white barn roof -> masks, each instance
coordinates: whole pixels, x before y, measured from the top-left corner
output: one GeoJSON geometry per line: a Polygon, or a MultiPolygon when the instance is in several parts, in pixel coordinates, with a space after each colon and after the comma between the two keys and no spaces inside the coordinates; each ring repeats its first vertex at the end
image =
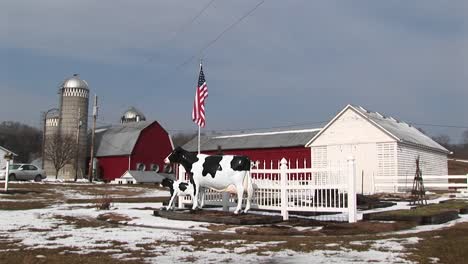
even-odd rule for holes
{"type": "Polygon", "coordinates": [[[392,117],[381,114],[377,112],[371,112],[360,106],[348,105],[325,126],[323,130],[314,137],[306,146],[310,146],[314,140],[320,136],[328,127],[346,111],[350,109],[354,110],[357,113],[384,132],[391,136],[396,140],[402,143],[428,148],[449,154],[451,152],[445,148],[417,129],[409,124],[398,120],[392,117]]]}
{"type": "MultiPolygon", "coordinates": [[[[305,146],[309,140],[311,140],[320,130],[320,128],[311,129],[293,130],[269,132],[253,133],[249,133],[230,135],[216,136],[212,137],[208,136],[202,136],[200,140],[201,151],[210,151],[217,150],[219,146],[222,150],[243,149],[261,149],[268,148],[305,146]]],[[[182,147],[185,149],[194,152],[198,150],[198,140],[196,136],[182,147]]]]}

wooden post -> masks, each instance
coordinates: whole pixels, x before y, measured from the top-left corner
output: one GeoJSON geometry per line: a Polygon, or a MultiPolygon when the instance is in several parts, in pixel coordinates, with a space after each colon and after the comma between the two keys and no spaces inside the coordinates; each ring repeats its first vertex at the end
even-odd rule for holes
{"type": "Polygon", "coordinates": [[[91,148],[90,155],[89,174],[89,182],[92,182],[93,179],[94,153],[95,136],[96,124],[98,110],[97,103],[97,96],[96,94],[94,98],[93,115],[93,126],[91,138],[91,148]]]}
{"type": "Polygon", "coordinates": [[[350,156],[347,161],[348,167],[347,169],[348,173],[348,221],[349,223],[353,223],[357,222],[357,211],[356,190],[355,182],[356,174],[356,170],[355,161],[354,157],[350,156]]]}
{"type": "Polygon", "coordinates": [[[10,160],[14,159],[13,158],[13,153],[8,153],[6,154],[5,154],[4,158],[6,161],[5,178],[5,182],[4,189],[6,193],[8,191],[9,173],[10,160]]]}
{"type": "Polygon", "coordinates": [[[288,208],[288,202],[287,175],[287,168],[288,170],[287,160],[284,158],[281,160],[280,173],[281,199],[281,214],[283,218],[283,220],[287,220],[289,219],[288,208]]]}
{"type": "Polygon", "coordinates": [[[76,148],[75,167],[75,176],[74,181],[76,182],[78,178],[78,170],[80,154],[80,138],[81,120],[81,109],[78,109],[78,121],[77,125],[76,144],[76,148]]]}

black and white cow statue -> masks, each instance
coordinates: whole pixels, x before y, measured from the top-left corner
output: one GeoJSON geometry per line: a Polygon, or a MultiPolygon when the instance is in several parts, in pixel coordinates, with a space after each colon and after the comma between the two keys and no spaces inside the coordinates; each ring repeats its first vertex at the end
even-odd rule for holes
{"type": "Polygon", "coordinates": [[[193,211],[198,207],[198,199],[201,188],[208,188],[220,192],[228,192],[237,194],[238,199],[238,203],[234,213],[237,214],[242,212],[241,210],[244,191],[247,191],[247,200],[244,212],[246,212],[250,209],[253,192],[252,181],[250,175],[251,160],[245,156],[223,155],[213,155],[197,154],[189,152],[179,147],[175,148],[164,161],[167,163],[177,163],[182,165],[189,174],[191,182],[194,188],[193,211]]]}
{"type": "MultiPolygon", "coordinates": [[[[189,182],[180,181],[175,181],[171,179],[166,178],[162,180],[161,185],[170,189],[171,198],[169,203],[166,209],[169,210],[173,209],[174,205],[174,201],[176,197],[189,195],[193,198],[191,199],[194,200],[194,189],[193,185],[189,182]]],[[[201,196],[199,200],[200,206],[198,207],[202,208],[204,205],[204,199],[203,190],[201,190],[200,195],[201,196]]]]}

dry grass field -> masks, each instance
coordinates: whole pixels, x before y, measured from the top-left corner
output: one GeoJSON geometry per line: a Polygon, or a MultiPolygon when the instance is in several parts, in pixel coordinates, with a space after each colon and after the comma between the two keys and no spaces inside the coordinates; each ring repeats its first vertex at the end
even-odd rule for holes
{"type": "Polygon", "coordinates": [[[321,222],[293,216],[291,221],[268,225],[242,226],[200,223],[162,219],[152,216],[152,211],[160,207],[162,202],[168,200],[168,192],[155,186],[117,186],[98,184],[19,183],[10,185],[10,193],[0,192],[0,263],[214,263],[228,263],[236,260],[248,263],[369,263],[377,262],[390,263],[463,263],[468,257],[468,216],[443,225],[421,226],[408,222],[362,221],[352,224],[336,222],[321,222]],[[112,203],[110,210],[98,210],[97,206],[102,200],[106,196],[112,203]]]}

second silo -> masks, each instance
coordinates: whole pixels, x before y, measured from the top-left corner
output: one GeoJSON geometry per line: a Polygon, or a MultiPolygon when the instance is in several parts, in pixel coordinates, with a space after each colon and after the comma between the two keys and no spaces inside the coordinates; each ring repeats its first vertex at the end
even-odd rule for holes
{"type": "Polygon", "coordinates": [[[78,151],[76,156],[77,160],[73,160],[72,164],[67,164],[62,170],[61,176],[66,179],[72,179],[76,176],[80,178],[84,177],[86,173],[87,129],[89,98],[89,88],[87,82],[81,79],[78,74],[74,74],[71,78],[66,79],[62,84],[59,91],[60,95],[60,110],[59,123],[60,133],[71,136],[75,140],[78,145],[78,151]]]}

